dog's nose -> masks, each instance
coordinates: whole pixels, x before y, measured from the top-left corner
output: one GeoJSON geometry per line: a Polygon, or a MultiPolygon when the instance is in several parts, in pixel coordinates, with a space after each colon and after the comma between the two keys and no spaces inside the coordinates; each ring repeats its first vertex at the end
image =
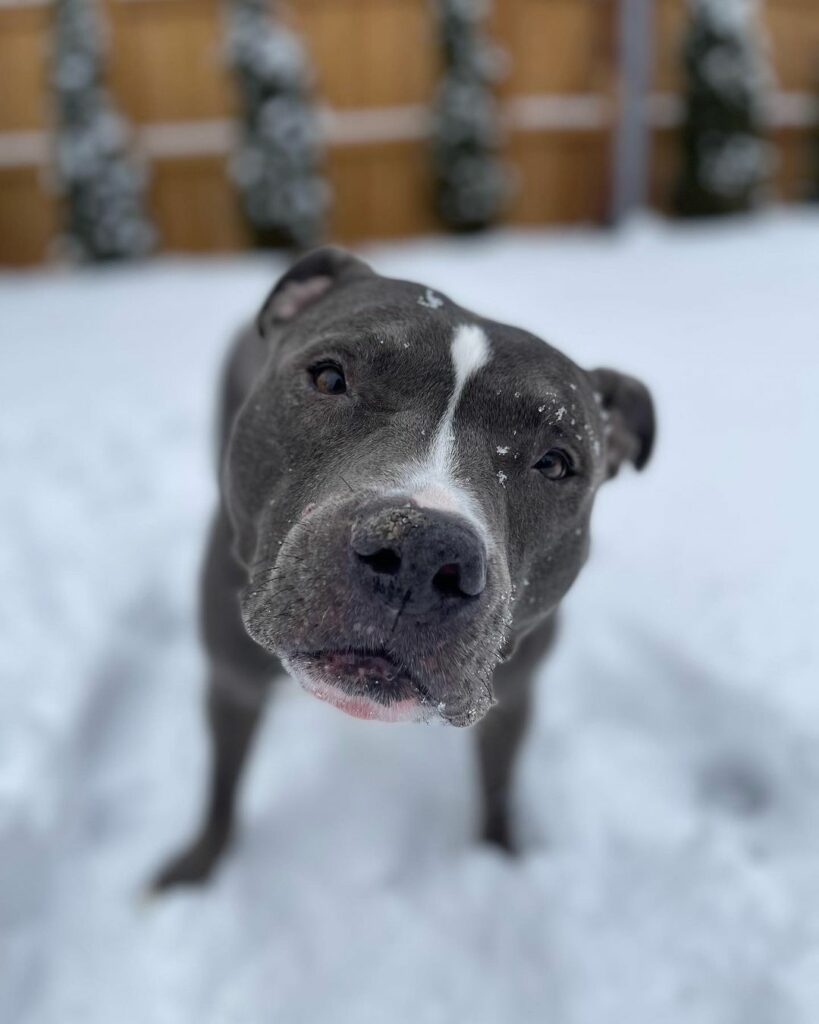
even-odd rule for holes
{"type": "Polygon", "coordinates": [[[486,586],[487,561],[485,544],[468,522],[455,515],[437,510],[416,508],[408,503],[401,506],[391,504],[363,509],[354,521],[351,536],[352,569],[357,584],[387,605],[411,615],[454,610],[480,595],[486,586]]]}

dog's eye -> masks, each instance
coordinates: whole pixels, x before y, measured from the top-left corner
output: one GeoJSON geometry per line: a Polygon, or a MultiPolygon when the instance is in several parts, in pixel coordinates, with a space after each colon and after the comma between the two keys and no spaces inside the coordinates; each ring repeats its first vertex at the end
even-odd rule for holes
{"type": "Polygon", "coordinates": [[[540,472],[547,478],[554,481],[563,479],[573,474],[573,468],[571,460],[567,453],[559,449],[555,448],[550,450],[535,464],[534,468],[540,472]]]}
{"type": "Polygon", "coordinates": [[[324,362],[312,366],[309,371],[313,384],[317,391],[323,394],[335,396],[346,393],[346,381],[342,369],[336,363],[324,362]]]}

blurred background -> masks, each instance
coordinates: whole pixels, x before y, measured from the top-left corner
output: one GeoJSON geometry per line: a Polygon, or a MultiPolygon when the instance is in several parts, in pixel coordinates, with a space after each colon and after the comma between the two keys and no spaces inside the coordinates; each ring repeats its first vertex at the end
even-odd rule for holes
{"type": "MultiPolygon", "coordinates": [[[[768,199],[799,202],[817,193],[817,97],[819,93],[819,8],[813,0],[767,0],[747,23],[748,2],[733,0],[703,4],[696,18],[683,0],[508,0],[493,4],[420,0],[304,0],[278,5],[252,0],[73,0],[4,0],[0,7],[0,263],[34,265],[53,257],[81,180],[99,192],[93,214],[105,217],[105,195],[131,209],[121,193],[135,190],[148,228],[118,247],[177,252],[225,252],[276,239],[276,227],[302,245],[324,236],[347,243],[428,233],[443,226],[496,221],[518,225],[613,221],[634,205],[696,213],[679,193],[686,162],[687,127],[701,134],[732,125],[737,136],[760,135],[771,145],[762,179],[768,199]],[[440,202],[441,178],[451,191],[472,189],[473,211],[459,211],[452,195],[440,202]],[[735,51],[736,36],[754,52],[735,51]],[[703,102],[703,85],[718,102],[703,102]],[[106,164],[118,163],[121,181],[106,164]]],[[[734,153],[735,175],[749,157],[734,153]]]]}
{"type": "Polygon", "coordinates": [[[810,0],[291,0],[0,0],[0,1022],[11,1024],[256,1024],[260,1021],[422,1024],[815,1024],[819,1019],[819,496],[815,470],[819,415],[819,2],[810,0]],[[212,449],[216,382],[228,344],[296,253],[327,238],[352,246],[382,273],[420,281],[487,316],[529,328],[585,366],[610,365],[647,382],[660,417],[657,450],[644,474],[624,473],[597,497],[591,560],[564,603],[560,640],[538,681],[537,706],[514,789],[520,856],[512,860],[474,841],[478,809],[471,733],[353,721],[281,680],[249,766],[236,842],[209,885],[147,901],[145,883],[195,829],[208,777],[196,581],[216,488],[212,449]]]}

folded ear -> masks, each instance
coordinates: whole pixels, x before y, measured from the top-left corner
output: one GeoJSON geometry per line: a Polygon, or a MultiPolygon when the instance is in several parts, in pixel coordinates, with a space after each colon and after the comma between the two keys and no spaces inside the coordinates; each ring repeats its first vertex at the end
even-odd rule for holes
{"type": "Polygon", "coordinates": [[[645,466],[651,454],[655,436],[656,425],[653,401],[647,388],[637,379],[607,368],[599,368],[588,373],[606,421],[607,431],[608,477],[614,477],[624,461],[628,460],[639,470],[645,466]]]}
{"type": "Polygon", "coordinates": [[[265,301],[257,318],[257,327],[261,336],[267,336],[271,330],[295,320],[304,310],[318,301],[328,292],[353,280],[374,275],[374,271],[366,263],[340,248],[326,245],[309,253],[295,263],[277,283],[265,301]]]}

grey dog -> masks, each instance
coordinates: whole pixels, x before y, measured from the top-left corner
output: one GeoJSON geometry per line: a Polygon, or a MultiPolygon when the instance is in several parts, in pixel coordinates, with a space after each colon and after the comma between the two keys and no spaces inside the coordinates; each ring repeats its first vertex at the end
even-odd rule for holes
{"type": "Polygon", "coordinates": [[[554,634],[555,610],[587,559],[591,510],[597,489],[626,461],[642,469],[650,455],[656,429],[652,399],[640,381],[608,369],[586,371],[542,340],[522,330],[480,317],[426,286],[382,277],[360,259],[329,246],[302,257],[277,283],[254,323],[239,337],[227,364],[221,402],[220,503],[213,523],[203,576],[203,633],[209,660],[208,713],[213,750],[209,797],[202,826],[195,840],[157,876],[156,888],[206,879],[231,837],[237,786],[267,694],[282,666],[314,695],[357,717],[389,721],[433,721],[475,727],[483,795],[483,838],[511,850],[508,793],[531,702],[531,679],[554,634]]]}

